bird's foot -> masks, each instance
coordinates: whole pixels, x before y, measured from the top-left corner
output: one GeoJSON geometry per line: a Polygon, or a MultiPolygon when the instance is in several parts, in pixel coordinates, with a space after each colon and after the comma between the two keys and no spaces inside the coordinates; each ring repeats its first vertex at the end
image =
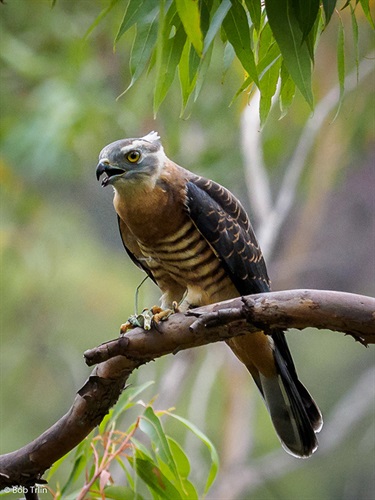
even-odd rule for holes
{"type": "Polygon", "coordinates": [[[153,318],[152,318],[155,323],[159,323],[160,321],[164,321],[168,319],[172,314],[180,312],[179,309],[178,304],[175,300],[172,304],[172,308],[168,309],[163,309],[157,306],[154,306],[151,310],[154,314],[153,318]]]}
{"type": "Polygon", "coordinates": [[[146,330],[150,330],[152,326],[152,323],[158,324],[159,322],[167,320],[170,316],[172,314],[179,312],[178,306],[177,302],[173,302],[171,309],[163,309],[158,306],[154,306],[150,309],[146,308],[143,310],[141,314],[135,314],[130,316],[126,322],[120,326],[120,334],[126,334],[126,332],[136,327],[140,327],[146,330]]]}

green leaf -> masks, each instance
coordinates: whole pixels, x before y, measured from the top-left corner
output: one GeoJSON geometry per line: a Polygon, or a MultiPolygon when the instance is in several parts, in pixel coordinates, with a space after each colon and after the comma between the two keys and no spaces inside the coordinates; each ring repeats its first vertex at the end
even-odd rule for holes
{"type": "Polygon", "coordinates": [[[278,46],[274,41],[270,46],[268,51],[264,55],[264,57],[260,60],[258,65],[257,66],[257,71],[261,78],[263,74],[267,69],[269,67],[277,61],[281,57],[280,50],[278,46]]]}
{"type": "Polygon", "coordinates": [[[311,83],[312,76],[310,55],[306,43],[302,43],[302,33],[299,27],[292,5],[292,0],[267,0],[266,6],[269,23],[284,60],[287,68],[296,85],[311,108],[313,108],[313,97],[311,83]]]}
{"type": "Polygon", "coordinates": [[[235,52],[233,47],[231,43],[227,42],[226,43],[224,48],[223,65],[223,79],[228,71],[235,57],[235,52]]]}
{"type": "Polygon", "coordinates": [[[325,15],[325,25],[327,26],[330,20],[336,5],[337,1],[338,0],[322,0],[323,7],[325,15]]]}
{"type": "Polygon", "coordinates": [[[197,0],[175,0],[178,13],[185,30],[186,35],[194,47],[198,55],[201,56],[203,49],[203,37],[200,26],[200,14],[198,2],[197,0]]]}
{"type": "Polygon", "coordinates": [[[125,92],[132,87],[144,70],[154,48],[157,38],[157,29],[158,25],[157,14],[150,23],[137,26],[137,31],[134,39],[130,59],[130,70],[132,77],[129,85],[125,92]]]}
{"type": "Polygon", "coordinates": [[[178,68],[179,72],[180,85],[182,94],[182,103],[181,118],[185,111],[190,97],[196,85],[200,64],[202,60],[198,56],[196,52],[192,46],[190,41],[186,39],[186,41],[181,57],[178,68]]]}
{"type": "Polygon", "coordinates": [[[174,79],[177,67],[181,58],[186,39],[186,34],[179,18],[173,9],[173,4],[167,14],[163,23],[162,30],[157,43],[157,71],[155,88],[154,93],[154,114],[156,114],[168,91],[174,79]]]}
{"type": "Polygon", "coordinates": [[[200,25],[202,33],[204,39],[207,33],[210,26],[211,11],[212,9],[214,0],[201,0],[200,3],[200,25]]]}
{"type": "Polygon", "coordinates": [[[124,486],[111,485],[104,488],[104,490],[106,499],[115,500],[143,500],[143,497],[132,489],[128,487],[124,486]]]}
{"type": "Polygon", "coordinates": [[[152,461],[153,459],[151,452],[146,446],[137,439],[133,437],[132,436],[131,440],[137,450],[139,450],[148,460],[152,461]]]}
{"type": "Polygon", "coordinates": [[[130,0],[125,11],[124,16],[121,23],[117,34],[115,38],[115,46],[123,34],[135,24],[139,22],[142,23],[148,23],[148,17],[152,12],[154,8],[156,8],[158,3],[157,0],[130,0]]]}
{"type": "Polygon", "coordinates": [[[338,108],[334,120],[335,120],[339,113],[343,101],[345,90],[345,54],[344,47],[345,43],[344,28],[340,15],[339,18],[339,24],[337,44],[337,64],[339,84],[340,91],[338,108]]]}
{"type": "Polygon", "coordinates": [[[192,423],[182,417],[172,413],[165,412],[170,416],[174,418],[183,424],[201,440],[209,450],[211,459],[211,465],[208,477],[206,483],[204,492],[206,494],[214,481],[216,477],[219,465],[219,458],[216,450],[212,442],[192,423]]]}
{"type": "Polygon", "coordinates": [[[245,70],[257,85],[259,84],[255,63],[254,56],[251,45],[250,31],[246,12],[239,0],[232,0],[232,5],[223,22],[223,26],[227,39],[232,45],[239,60],[245,70]]]}
{"type": "Polygon", "coordinates": [[[64,495],[78,479],[89,461],[91,454],[91,443],[94,433],[95,432],[91,432],[76,448],[74,452],[72,451],[67,454],[54,464],[51,473],[47,476],[49,481],[52,475],[63,462],[71,458],[74,454],[74,463],[72,467],[68,478],[61,491],[64,495]]]}
{"type": "Polygon", "coordinates": [[[357,75],[357,80],[358,82],[359,74],[359,47],[358,43],[359,39],[359,33],[357,20],[355,15],[355,11],[351,4],[350,6],[351,15],[352,27],[353,41],[355,56],[355,60],[357,75]]]}
{"type": "Polygon", "coordinates": [[[63,463],[67,461],[67,459],[71,458],[72,454],[72,452],[68,452],[68,453],[55,462],[53,464],[46,474],[45,478],[48,483],[49,481],[50,483],[51,479],[63,463]]]}
{"type": "Polygon", "coordinates": [[[187,478],[190,472],[190,464],[189,460],[181,446],[172,438],[168,436],[167,438],[170,449],[177,467],[182,478],[187,478]]]}
{"type": "Polygon", "coordinates": [[[277,84],[279,75],[280,63],[280,57],[270,65],[264,73],[260,81],[260,90],[261,94],[259,107],[260,121],[261,128],[263,127],[266,121],[269,114],[271,108],[272,98],[276,91],[277,84]]]}
{"type": "Polygon", "coordinates": [[[102,20],[112,9],[119,1],[120,0],[112,0],[109,5],[109,6],[102,10],[95,20],[94,21],[90,26],[86,32],[84,36],[85,40],[102,20]]]}
{"type": "Polygon", "coordinates": [[[174,500],[183,500],[179,492],[175,487],[167,478],[156,464],[145,457],[137,450],[134,460],[131,461],[135,467],[137,475],[155,492],[163,499],[174,500]]]}
{"type": "Polygon", "coordinates": [[[64,495],[69,489],[77,480],[85,468],[87,464],[87,460],[84,454],[81,454],[76,457],[73,466],[67,481],[63,487],[61,491],[62,495],[64,495]]]}
{"type": "Polygon", "coordinates": [[[205,77],[209,68],[212,54],[213,50],[213,45],[211,45],[201,60],[200,65],[198,71],[197,78],[194,95],[194,101],[196,101],[197,100],[201,90],[205,81],[205,77]]]}
{"type": "Polygon", "coordinates": [[[180,445],[175,440],[168,436],[168,442],[171,450],[180,475],[181,481],[181,487],[180,491],[182,495],[188,500],[199,500],[198,494],[193,484],[188,480],[188,476],[190,472],[190,463],[184,451],[180,445]]]}
{"type": "Polygon", "coordinates": [[[213,16],[208,30],[204,40],[203,55],[206,54],[214,38],[221,27],[224,19],[228,12],[231,6],[231,0],[223,0],[220,4],[218,8],[213,16]]]}
{"type": "Polygon", "coordinates": [[[154,412],[152,407],[148,406],[140,420],[139,428],[150,438],[154,446],[157,447],[158,455],[168,466],[177,479],[179,476],[178,471],[165,434],[160,420],[154,412]]]}
{"type": "Polygon", "coordinates": [[[178,69],[180,84],[182,96],[182,110],[185,110],[187,104],[193,88],[195,79],[192,81],[190,77],[190,69],[189,65],[191,44],[190,40],[186,40],[179,64],[178,69]]]}
{"type": "MultiPolygon", "coordinates": [[[[273,45],[277,45],[273,36],[269,23],[266,23],[262,29],[259,36],[258,43],[258,64],[266,55],[270,49],[273,45]]],[[[259,68],[257,68],[258,73],[259,75],[259,68]]]]}
{"type": "Polygon", "coordinates": [[[369,4],[369,0],[359,0],[365,15],[372,28],[374,29],[375,27],[373,19],[371,15],[371,12],[369,4]]]}
{"type": "Polygon", "coordinates": [[[314,63],[315,57],[315,52],[319,39],[324,27],[324,23],[322,11],[323,10],[319,9],[317,18],[313,27],[310,31],[305,40],[310,56],[312,62],[314,63]]]}
{"type": "Polygon", "coordinates": [[[126,478],[126,481],[130,488],[135,489],[135,482],[129,470],[124,461],[123,456],[118,456],[118,454],[115,458],[115,459],[118,465],[122,470],[126,478]]]}
{"type": "Polygon", "coordinates": [[[296,17],[304,40],[310,32],[315,23],[319,12],[319,8],[320,0],[294,0],[293,5],[296,17]]]}
{"type": "Polygon", "coordinates": [[[295,84],[290,76],[288,71],[284,63],[282,63],[280,71],[280,78],[281,82],[280,89],[280,108],[281,112],[280,119],[282,119],[287,113],[293,101],[295,94],[295,84]]]}
{"type": "Polygon", "coordinates": [[[252,23],[253,23],[256,30],[258,32],[260,31],[261,23],[261,1],[259,0],[245,0],[245,4],[249,12],[252,23]]]}
{"type": "Polygon", "coordinates": [[[116,404],[103,419],[99,427],[99,433],[102,434],[107,430],[109,425],[115,424],[120,415],[128,409],[134,405],[133,400],[141,393],[154,383],[154,381],[149,381],[139,386],[127,386],[120,396],[116,404]]]}

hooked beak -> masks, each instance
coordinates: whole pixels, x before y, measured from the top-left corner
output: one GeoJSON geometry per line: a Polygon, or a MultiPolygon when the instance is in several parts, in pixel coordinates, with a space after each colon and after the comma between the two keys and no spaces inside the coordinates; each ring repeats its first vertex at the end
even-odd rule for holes
{"type": "Polygon", "coordinates": [[[104,187],[108,185],[112,177],[120,175],[124,173],[124,170],[120,168],[115,167],[110,164],[108,160],[104,159],[98,163],[96,170],[96,176],[98,181],[103,173],[107,175],[103,179],[101,184],[103,188],[104,187]]]}

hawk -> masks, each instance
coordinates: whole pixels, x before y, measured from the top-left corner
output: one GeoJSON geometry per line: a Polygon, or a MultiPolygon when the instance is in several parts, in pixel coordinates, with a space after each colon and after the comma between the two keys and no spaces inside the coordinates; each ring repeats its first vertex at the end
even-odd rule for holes
{"type": "MultiPolygon", "coordinates": [[[[103,174],[102,186],[112,185],[114,190],[114,208],[117,213],[119,229],[124,246],[132,261],[149,275],[162,292],[161,308],[171,308],[176,301],[181,311],[245,295],[270,291],[270,283],[264,259],[247,214],[239,201],[227,189],[212,181],[199,176],[179,166],[167,157],[156,132],[151,132],[144,137],[119,140],[108,145],[100,152],[96,173],[98,181],[103,174]]],[[[292,358],[282,331],[268,335],[260,331],[229,339],[227,343],[234,353],[250,372],[264,400],[279,438],[285,450],[297,457],[308,457],[317,449],[316,434],[322,426],[321,413],[310,395],[298,378],[292,358]]]]}

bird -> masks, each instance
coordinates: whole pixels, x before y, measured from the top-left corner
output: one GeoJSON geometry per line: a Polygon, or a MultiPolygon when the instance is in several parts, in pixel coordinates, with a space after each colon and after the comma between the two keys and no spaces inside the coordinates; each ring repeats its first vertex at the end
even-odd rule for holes
{"type": "MultiPolygon", "coordinates": [[[[161,291],[161,308],[167,310],[173,308],[177,302],[179,311],[184,312],[194,308],[242,296],[269,292],[271,288],[265,262],[248,216],[240,201],[227,189],[215,182],[181,167],[167,157],[157,132],[153,131],[142,137],[121,139],[104,146],[99,155],[96,177],[103,187],[112,185],[114,193],[113,203],[123,244],[131,260],[153,280],[161,291]]],[[[250,373],[263,398],[282,446],[291,455],[302,458],[310,457],[318,446],[316,434],[321,429],[323,422],[320,410],[303,384],[299,381],[294,363],[283,332],[278,330],[266,335],[263,331],[237,336],[225,342],[250,373]]]]}

